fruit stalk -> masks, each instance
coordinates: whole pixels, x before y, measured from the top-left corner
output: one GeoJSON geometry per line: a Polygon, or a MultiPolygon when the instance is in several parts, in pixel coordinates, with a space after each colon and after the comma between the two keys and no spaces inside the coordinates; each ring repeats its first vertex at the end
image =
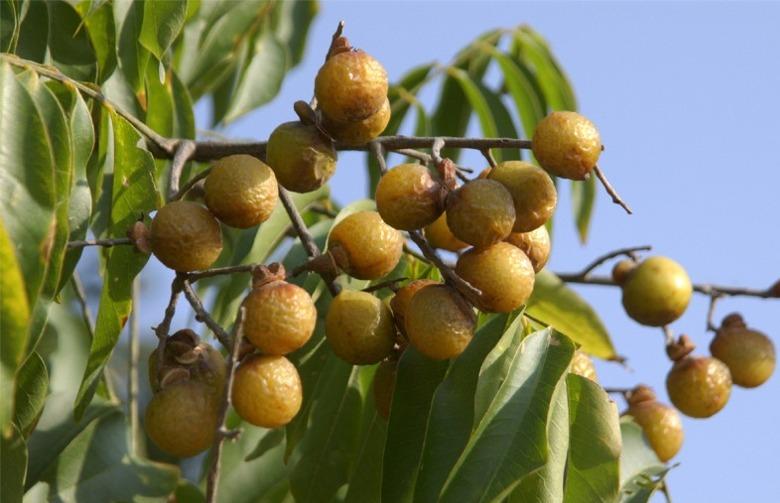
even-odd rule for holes
{"type": "Polygon", "coordinates": [[[205,324],[214,334],[222,345],[226,348],[231,348],[232,346],[230,335],[217,323],[205,309],[199,297],[192,287],[189,280],[184,275],[181,284],[182,290],[187,300],[195,312],[197,320],[205,324]]]}
{"type": "Polygon", "coordinates": [[[168,176],[168,201],[173,200],[179,192],[179,187],[182,171],[186,162],[190,159],[196,148],[195,142],[189,140],[182,140],[177,143],[168,176]]]}
{"type": "Polygon", "coordinates": [[[169,302],[165,310],[163,320],[154,329],[155,334],[158,339],[157,353],[158,357],[157,366],[158,372],[157,379],[160,380],[162,376],[162,370],[164,366],[164,360],[165,350],[172,320],[174,316],[179,295],[181,293],[183,277],[181,273],[178,272],[171,285],[171,292],[169,302]]]}
{"type": "Polygon", "coordinates": [[[613,202],[614,203],[622,207],[628,214],[632,214],[633,212],[626,202],[623,200],[608,180],[602,170],[598,166],[594,166],[593,171],[596,175],[604,187],[607,192],[611,197],[613,202]]]}

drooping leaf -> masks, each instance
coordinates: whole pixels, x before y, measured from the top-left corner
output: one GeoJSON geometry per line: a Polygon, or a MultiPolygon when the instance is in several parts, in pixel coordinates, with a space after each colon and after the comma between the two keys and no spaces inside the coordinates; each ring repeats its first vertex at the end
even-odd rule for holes
{"type": "Polygon", "coordinates": [[[86,81],[96,81],[98,68],[96,55],[91,43],[87,30],[83,29],[83,21],[77,10],[67,2],[62,0],[53,0],[46,3],[49,23],[48,36],[48,49],[51,60],[63,73],[77,80],[86,81]]]}
{"type": "Polygon", "coordinates": [[[593,214],[593,209],[595,204],[596,188],[596,180],[595,176],[590,176],[587,180],[581,181],[572,180],[570,183],[571,191],[571,203],[580,242],[584,244],[587,241],[589,228],[593,214]]]}
{"type": "Polygon", "coordinates": [[[483,136],[488,137],[498,137],[497,127],[489,106],[486,100],[475,83],[469,76],[467,72],[458,68],[452,67],[448,69],[448,75],[456,80],[461,87],[463,93],[471,107],[477,115],[481,126],[483,136]]]}
{"type": "Polygon", "coordinates": [[[296,67],[303,57],[311,24],[319,10],[319,2],[303,0],[289,0],[275,4],[273,14],[275,21],[275,34],[277,39],[287,47],[289,55],[288,68],[296,67]]]}
{"type": "Polygon", "coordinates": [[[4,502],[17,502],[21,501],[24,494],[24,487],[28,458],[28,454],[25,442],[24,437],[15,425],[12,425],[8,435],[4,434],[0,434],[0,478],[3,482],[0,485],[0,499],[4,502]]]}
{"type": "Polygon", "coordinates": [[[620,501],[624,503],[647,503],[659,487],[657,480],[665,475],[668,469],[659,459],[648,442],[640,426],[636,424],[630,416],[623,416],[620,421],[620,426],[622,441],[622,448],[620,458],[620,501]]]}
{"type": "Polygon", "coordinates": [[[617,356],[608,333],[596,312],[576,293],[551,272],[544,270],[537,275],[533,293],[527,307],[528,314],[561,332],[582,346],[583,350],[588,353],[603,359],[611,359],[617,356]]]}
{"type": "Polygon", "coordinates": [[[527,26],[522,26],[513,33],[513,51],[516,57],[530,64],[534,68],[540,86],[544,93],[546,101],[553,110],[577,110],[577,103],[569,81],[562,71],[546,42],[534,30],[527,26]]]}
{"type": "Polygon", "coordinates": [[[537,124],[546,114],[546,105],[542,96],[527,74],[508,56],[496,48],[491,48],[490,53],[497,62],[502,72],[506,87],[512,97],[526,137],[532,136],[537,124]]]}
{"type": "Polygon", "coordinates": [[[49,23],[47,4],[44,2],[29,2],[26,15],[22,18],[22,24],[19,32],[15,54],[23,58],[38,62],[43,62],[47,51],[49,23]]]}
{"type": "Polygon", "coordinates": [[[139,43],[143,23],[144,11],[144,3],[131,0],[117,0],[112,3],[116,33],[117,45],[116,49],[119,65],[133,94],[142,91],[144,73],[150,52],[139,43]]]}
{"type": "Polygon", "coordinates": [[[32,352],[17,373],[14,406],[15,411],[14,423],[19,429],[23,436],[27,437],[33,430],[43,408],[48,389],[48,373],[44,362],[38,353],[32,352]]]}
{"type": "Polygon", "coordinates": [[[159,60],[163,60],[163,55],[178,35],[184,23],[187,7],[187,0],[168,0],[166,1],[148,1],[143,3],[143,20],[140,33],[139,42],[159,60]]]}
{"type": "Polygon", "coordinates": [[[88,1],[76,5],[76,9],[80,13],[87,31],[96,59],[99,73],[98,78],[99,83],[105,81],[113,72],[117,66],[116,49],[116,35],[115,24],[111,2],[100,2],[94,9],[88,1]]]}
{"type": "Polygon", "coordinates": [[[345,498],[345,503],[361,503],[367,501],[379,501],[381,497],[381,480],[383,455],[387,431],[387,421],[376,412],[373,402],[369,398],[366,408],[371,419],[363,442],[354,459],[353,472],[349,480],[347,494],[345,498]]]}
{"type": "MultiPolygon", "coordinates": [[[[518,138],[519,134],[513,119],[500,95],[490,89],[482,83],[477,82],[476,85],[480,91],[489,107],[495,123],[497,136],[509,138],[518,138]]],[[[520,150],[516,149],[495,149],[492,151],[495,158],[498,162],[510,160],[517,160],[521,159],[520,150]]]]}

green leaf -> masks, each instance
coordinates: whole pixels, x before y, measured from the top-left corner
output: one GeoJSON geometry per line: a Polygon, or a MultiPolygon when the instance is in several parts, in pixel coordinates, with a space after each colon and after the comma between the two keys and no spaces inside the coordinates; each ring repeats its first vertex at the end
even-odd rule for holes
{"type": "Polygon", "coordinates": [[[377,413],[372,399],[367,401],[366,408],[369,412],[370,423],[362,445],[355,459],[353,471],[348,483],[348,490],[345,499],[345,503],[362,503],[366,501],[379,501],[381,497],[381,488],[382,464],[387,432],[387,424],[384,418],[377,413]]]}
{"type": "Polygon", "coordinates": [[[596,181],[595,176],[590,176],[587,180],[581,181],[572,180],[570,185],[571,189],[571,203],[574,214],[576,226],[580,241],[583,244],[587,242],[589,228],[591,221],[595,202],[596,190],[596,181]]]}
{"type": "Polygon", "coordinates": [[[530,78],[511,58],[496,48],[491,47],[490,52],[501,69],[506,87],[512,97],[526,137],[532,136],[537,124],[546,114],[546,108],[544,97],[540,95],[530,78]]]}
{"type": "Polygon", "coordinates": [[[290,56],[287,68],[293,68],[300,63],[303,57],[311,24],[319,11],[319,2],[303,0],[288,0],[274,4],[275,34],[277,39],[286,46],[290,56]]]}
{"type": "Polygon", "coordinates": [[[49,24],[47,4],[43,2],[30,1],[27,5],[27,13],[24,15],[18,36],[17,45],[15,53],[20,57],[34,61],[43,62],[47,51],[49,24]]]}
{"type": "Polygon", "coordinates": [[[577,111],[576,99],[567,78],[562,71],[545,41],[528,26],[523,26],[514,32],[513,51],[518,59],[525,62],[533,67],[540,86],[547,102],[553,110],[566,110],[577,111]]]}
{"type": "MultiPolygon", "coordinates": [[[[162,63],[151,56],[147,62],[144,79],[144,85],[146,98],[145,117],[145,123],[157,132],[164,136],[172,136],[174,123],[174,109],[173,98],[168,81],[160,82],[159,65],[162,63]]],[[[151,2],[154,3],[168,3],[166,2],[151,2]]]]}
{"type": "MultiPolygon", "coordinates": [[[[144,73],[149,56],[149,51],[139,44],[144,16],[144,2],[136,2],[132,0],[115,0],[112,4],[116,29],[117,46],[116,48],[119,65],[133,93],[142,91],[144,73]]],[[[152,2],[156,3],[166,3],[164,2],[152,2]]]]}
{"type": "Polygon", "coordinates": [[[515,354],[508,373],[482,420],[477,426],[465,450],[449,477],[443,491],[441,501],[490,501],[507,496],[526,475],[544,466],[548,457],[546,424],[554,390],[567,369],[574,351],[574,345],[567,339],[554,334],[550,329],[545,329],[525,338],[515,354]]]}
{"type": "Polygon", "coordinates": [[[165,1],[147,1],[143,3],[143,20],[140,33],[139,42],[159,60],[163,60],[163,55],[176,38],[183,27],[187,10],[187,0],[167,0],[165,1]]]}
{"type": "MultiPolygon", "coordinates": [[[[477,86],[489,107],[497,128],[496,132],[498,137],[518,138],[519,134],[512,117],[501,98],[497,93],[488,88],[483,83],[476,83],[477,86]]],[[[520,149],[494,149],[493,154],[498,162],[510,160],[521,160],[520,149]]]]}
{"type": "Polygon", "coordinates": [[[659,459],[648,442],[640,426],[636,424],[630,416],[625,416],[620,419],[620,427],[622,439],[622,448],[620,458],[620,490],[621,502],[628,503],[646,503],[659,487],[657,480],[665,475],[668,469],[659,459]]]}
{"type": "Polygon", "coordinates": [[[114,71],[117,65],[116,48],[116,33],[112,7],[109,2],[102,2],[96,7],[90,9],[90,2],[82,2],[76,6],[83,19],[97,62],[99,72],[98,83],[104,82],[114,71]]]}
{"type": "Polygon", "coordinates": [[[284,46],[270,33],[265,33],[257,39],[253,49],[252,56],[242,75],[225,118],[224,122],[228,123],[262,105],[268,102],[278,94],[285,76],[287,55],[284,46]]]}
{"type": "Polygon", "coordinates": [[[188,90],[175,71],[170,70],[170,79],[169,88],[173,97],[174,109],[174,133],[177,137],[194,139],[196,133],[194,112],[193,111],[193,102],[188,90]]]}
{"type": "Polygon", "coordinates": [[[48,373],[44,361],[38,353],[32,352],[16,374],[16,389],[14,403],[15,412],[14,423],[26,438],[33,430],[43,408],[48,389],[48,373]]]}
{"type": "Polygon", "coordinates": [[[17,1],[11,0],[3,0],[0,3],[0,51],[13,53],[15,48],[18,37],[21,18],[21,14],[17,9],[21,6],[17,6],[17,1]]]}
{"type": "Polygon", "coordinates": [[[83,29],[83,20],[73,6],[63,0],[53,0],[46,3],[48,11],[49,26],[48,33],[48,46],[50,59],[63,73],[77,80],[91,82],[96,80],[98,67],[96,55],[91,43],[87,30],[83,29]]]}
{"type": "MultiPolygon", "coordinates": [[[[149,258],[128,245],[109,249],[105,274],[90,355],[76,402],[75,410],[76,418],[81,416],[93,395],[101,373],[108,360],[131,310],[131,292],[133,279],[149,258]]],[[[142,138],[126,120],[113,113],[111,117],[114,128],[114,167],[112,187],[112,197],[110,235],[122,237],[141,214],[155,209],[161,199],[154,182],[154,163],[151,155],[143,146],[142,138]]]]}
{"type": "Polygon", "coordinates": [[[497,137],[498,133],[496,124],[487,101],[475,83],[469,76],[467,72],[458,68],[451,67],[447,69],[448,75],[456,80],[460,86],[471,107],[476,113],[480,123],[483,136],[488,137],[497,137]]]}
{"type": "Polygon", "coordinates": [[[564,500],[573,503],[613,502],[617,499],[619,488],[619,460],[621,449],[620,427],[616,405],[598,384],[586,378],[573,374],[568,374],[567,381],[570,432],[569,453],[566,474],[566,488],[564,500]]]}
{"type": "Polygon", "coordinates": [[[4,434],[0,435],[0,480],[2,480],[2,484],[0,484],[0,499],[4,502],[21,502],[24,492],[25,477],[28,459],[28,454],[24,438],[14,424],[8,435],[4,434]]]}
{"type": "Polygon", "coordinates": [[[449,474],[468,442],[474,423],[474,399],[481,366],[484,360],[504,333],[517,331],[522,318],[518,316],[513,323],[506,329],[509,314],[502,314],[491,319],[476,332],[474,338],[462,354],[451,363],[446,375],[435,391],[428,417],[427,431],[424,438],[424,444],[414,496],[415,501],[423,502],[436,500],[449,474]]]}
{"type": "Polygon", "coordinates": [[[597,313],[573,290],[564,283],[553,273],[544,270],[537,274],[533,293],[527,307],[527,313],[531,316],[554,328],[581,345],[585,352],[604,359],[612,359],[617,356],[608,333],[597,313]]]}

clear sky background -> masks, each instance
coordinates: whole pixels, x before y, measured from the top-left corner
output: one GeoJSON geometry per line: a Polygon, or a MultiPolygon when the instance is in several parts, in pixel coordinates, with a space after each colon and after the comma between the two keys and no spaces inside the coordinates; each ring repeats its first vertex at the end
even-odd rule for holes
{"type": "MultiPolygon", "coordinates": [[[[447,62],[455,52],[487,29],[528,23],[546,37],[573,83],[581,111],[598,125],[607,148],[599,162],[636,214],[628,217],[600,189],[589,242],[584,247],[578,243],[572,221],[567,189],[561,191],[550,270],[575,271],[600,254],[623,246],[652,244],[656,252],[680,261],[695,281],[763,288],[780,277],[780,93],[780,3],[657,3],[383,2],[325,2],[313,25],[304,62],[289,75],[277,100],[228,127],[223,133],[236,138],[266,138],[278,123],[294,119],[292,102],[311,97],[314,77],[338,20],[345,19],[348,39],[382,61],[393,81],[412,66],[431,61],[447,62]]],[[[780,445],[780,376],[754,391],[735,388],[726,408],[709,420],[684,419],[686,441],[668,480],[675,501],[719,503],[776,501],[780,490],[776,456],[780,445]]],[[[650,384],[667,401],[664,382],[669,365],[664,354],[662,332],[637,325],[623,313],[618,289],[583,285],[576,289],[600,312],[619,352],[629,357],[630,371],[606,362],[597,365],[604,386],[631,386],[640,382],[650,384]]],[[[741,310],[749,324],[780,340],[780,302],[738,298],[721,301],[716,318],[741,310]]],[[[335,198],[344,204],[367,195],[362,154],[344,154],[331,184],[335,198]]],[[[161,305],[172,275],[153,260],[142,276],[149,303],[141,326],[148,327],[159,321],[154,305],[161,305]]],[[[704,331],[707,299],[697,295],[684,317],[673,325],[674,331],[689,333],[705,354],[711,336],[704,331]]],[[[209,103],[198,104],[198,127],[208,128],[209,103]]],[[[464,156],[463,163],[480,169],[484,162],[480,156],[464,156]]],[[[431,108],[438,88],[434,84],[421,97],[431,108]]],[[[479,136],[478,125],[473,122],[470,133],[479,136]]]]}

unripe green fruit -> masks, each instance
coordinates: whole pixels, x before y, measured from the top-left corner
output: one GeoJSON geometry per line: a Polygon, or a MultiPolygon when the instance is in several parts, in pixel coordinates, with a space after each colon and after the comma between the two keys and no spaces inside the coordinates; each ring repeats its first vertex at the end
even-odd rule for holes
{"type": "Polygon", "coordinates": [[[712,416],[723,408],[729,399],[732,385],[732,381],[729,369],[724,363],[715,358],[686,356],[675,363],[667,376],[666,384],[668,394],[674,406],[685,415],[696,418],[704,418],[712,416]]]}
{"type": "Polygon", "coordinates": [[[300,410],[302,399],[302,387],[300,377],[294,365],[283,356],[252,355],[248,357],[240,364],[235,373],[232,394],[232,404],[239,416],[253,425],[269,428],[280,427],[290,422],[300,410]]]}
{"type": "Polygon", "coordinates": [[[335,354],[349,363],[360,365],[377,363],[387,357],[393,349],[396,332],[391,311],[381,300],[367,292],[348,290],[342,290],[331,302],[326,318],[326,336],[335,354]]]}
{"type": "Polygon", "coordinates": [[[428,285],[439,284],[438,282],[430,279],[418,279],[410,282],[399,289],[391,299],[390,304],[397,326],[401,331],[405,333],[405,317],[410,303],[414,295],[420,290],[428,285]]]}
{"type": "Polygon", "coordinates": [[[511,233],[515,219],[515,212],[514,205],[511,195],[501,183],[486,179],[478,179],[467,183],[448,195],[446,208],[447,224],[454,236],[463,241],[478,247],[485,247],[503,240],[511,233]]]}
{"type": "Polygon", "coordinates": [[[577,375],[587,378],[598,383],[598,379],[594,363],[590,357],[584,352],[578,349],[574,354],[570,367],[570,372],[577,375]]]}
{"type": "Polygon", "coordinates": [[[175,271],[186,272],[209,268],[222,252],[222,236],[219,223],[207,209],[197,203],[179,200],[167,204],[158,210],[151,224],[150,237],[152,253],[165,265],[175,271]]]}
{"type": "Polygon", "coordinates": [[[543,225],[531,231],[519,233],[514,232],[506,238],[507,242],[517,247],[524,252],[531,262],[536,273],[542,270],[548,261],[551,249],[550,237],[546,227],[543,225]]]}
{"type": "Polygon", "coordinates": [[[356,146],[365,144],[377,137],[384,131],[391,117],[391,109],[389,101],[386,97],[385,101],[377,112],[362,120],[351,122],[337,122],[332,120],[327,116],[323,116],[323,126],[336,141],[347,146],[356,146]]]}
{"type": "Polygon", "coordinates": [[[177,457],[191,457],[209,448],[214,440],[218,420],[217,413],[218,403],[208,386],[193,380],[185,380],[172,383],[153,396],[145,412],[145,429],[150,438],[162,451],[177,457]]]}
{"type": "Polygon", "coordinates": [[[352,277],[360,279],[376,279],[384,276],[393,270],[399,262],[403,250],[404,238],[400,232],[385,223],[377,212],[369,211],[360,211],[346,217],[332,228],[328,242],[328,249],[335,259],[339,267],[352,277]]]}
{"type": "Polygon", "coordinates": [[[622,303],[628,315],[636,321],[644,325],[653,326],[661,326],[669,324],[679,318],[685,311],[689,303],[692,293],[692,284],[685,270],[677,262],[665,257],[655,256],[645,260],[632,270],[622,285],[622,303]]]}
{"type": "Polygon", "coordinates": [[[246,228],[255,226],[267,220],[275,208],[278,198],[278,187],[274,173],[265,163],[250,155],[239,154],[226,157],[215,162],[210,173],[206,178],[204,186],[206,204],[211,212],[220,220],[231,227],[246,228]]]}
{"type": "Polygon", "coordinates": [[[528,257],[518,248],[506,242],[500,242],[485,248],[474,248],[462,254],[457,263],[456,268],[457,274],[482,292],[478,306],[482,311],[491,312],[511,312],[525,303],[532,293],[535,279],[534,269],[528,257]]]}
{"type": "Polygon", "coordinates": [[[593,123],[578,113],[569,111],[555,111],[544,118],[537,126],[532,139],[532,148],[535,157],[543,168],[555,176],[577,180],[583,180],[596,164],[603,148],[598,130],[593,123]]]}
{"type": "Polygon", "coordinates": [[[267,146],[266,155],[267,162],[274,172],[279,183],[288,190],[302,193],[314,191],[326,183],[335,172],[337,155],[332,142],[324,137],[314,125],[306,125],[299,122],[290,122],[279,125],[270,135],[267,146]]]}
{"type": "Polygon", "coordinates": [[[402,230],[412,230],[419,229],[435,221],[443,213],[443,186],[433,178],[429,170],[424,165],[409,163],[396,166],[381,177],[376,188],[375,198],[378,211],[384,221],[392,227],[402,230]]]}
{"type": "Polygon", "coordinates": [[[394,360],[385,360],[380,363],[374,375],[373,384],[373,394],[375,406],[377,411],[384,419],[388,419],[390,414],[397,372],[397,368],[398,362],[394,360]]]}
{"type": "Polygon", "coordinates": [[[475,324],[475,317],[471,308],[458,292],[446,285],[430,285],[419,290],[412,298],[405,316],[405,328],[411,344],[422,354],[436,360],[454,358],[463,352],[473,337],[475,324]]]}
{"type": "Polygon", "coordinates": [[[444,213],[424,229],[424,233],[427,240],[432,247],[455,252],[468,247],[469,244],[456,238],[449,228],[447,221],[446,213],[444,213]]]}
{"type": "Polygon", "coordinates": [[[651,447],[662,462],[666,462],[673,458],[679,451],[684,440],[684,436],[681,419],[676,409],[656,401],[653,393],[647,398],[640,400],[629,399],[629,406],[627,413],[633,417],[636,422],[642,429],[651,447]]]}
{"type": "Polygon", "coordinates": [[[548,174],[542,169],[529,163],[521,161],[506,161],[499,164],[490,171],[487,178],[500,182],[511,194],[515,209],[515,222],[513,228],[513,232],[528,232],[538,228],[546,223],[553,215],[557,202],[557,193],[553,182],[548,174]]]}
{"type": "Polygon", "coordinates": [[[285,355],[300,348],[311,338],[316,324],[317,312],[313,301],[308,292],[299,286],[282,281],[273,281],[252,289],[244,301],[246,312],[244,324],[245,337],[265,355],[285,355]]]}
{"type": "Polygon", "coordinates": [[[731,324],[725,321],[710,344],[710,350],[713,356],[722,361],[729,367],[734,384],[749,388],[757,387],[767,381],[771,376],[775,368],[776,358],[774,344],[765,334],[747,327],[740,317],[738,321],[731,320],[731,324]]]}
{"type": "Polygon", "coordinates": [[[359,121],[367,118],[379,110],[387,97],[388,85],[387,73],[380,63],[365,52],[358,50],[352,50],[338,53],[330,57],[320,69],[315,79],[315,95],[318,101],[318,105],[325,115],[334,121],[343,123],[359,121]]]}

